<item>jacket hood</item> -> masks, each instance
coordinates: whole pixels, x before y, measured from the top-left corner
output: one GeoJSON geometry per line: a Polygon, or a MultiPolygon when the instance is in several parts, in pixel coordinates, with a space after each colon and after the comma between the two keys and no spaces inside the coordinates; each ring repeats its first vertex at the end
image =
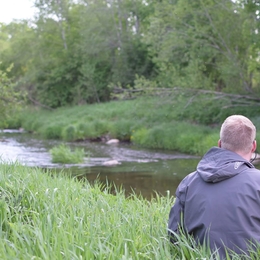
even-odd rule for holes
{"type": "Polygon", "coordinates": [[[254,168],[254,166],[248,161],[239,155],[231,151],[221,148],[213,147],[205,154],[199,163],[197,167],[197,171],[201,178],[206,182],[216,183],[226,179],[232,178],[234,176],[240,173],[247,168],[254,168]]]}

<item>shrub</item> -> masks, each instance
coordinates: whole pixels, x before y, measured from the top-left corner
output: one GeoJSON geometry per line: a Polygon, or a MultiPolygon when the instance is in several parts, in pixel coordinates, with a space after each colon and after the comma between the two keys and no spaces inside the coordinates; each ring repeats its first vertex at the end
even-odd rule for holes
{"type": "Polygon", "coordinates": [[[77,148],[73,151],[67,146],[63,144],[60,145],[51,149],[50,152],[52,156],[52,162],[55,163],[83,163],[85,154],[84,149],[81,149],[77,148]]]}
{"type": "Polygon", "coordinates": [[[95,135],[98,137],[99,136],[101,136],[108,132],[108,123],[104,121],[98,120],[94,121],[93,123],[95,131],[95,135]]]}
{"type": "Polygon", "coordinates": [[[77,139],[76,134],[77,131],[75,126],[74,125],[71,125],[67,126],[64,130],[63,128],[62,135],[62,139],[68,141],[73,141],[77,139]]]}
{"type": "Polygon", "coordinates": [[[133,126],[133,122],[130,120],[123,120],[125,119],[118,121],[114,122],[116,123],[111,124],[109,131],[110,135],[114,138],[119,138],[117,139],[129,141],[131,137],[131,130],[133,126]]]}
{"type": "Polygon", "coordinates": [[[95,138],[99,136],[97,133],[95,122],[96,121],[90,121],[92,122],[80,123],[77,127],[77,135],[78,139],[95,138]]]}
{"type": "Polygon", "coordinates": [[[216,146],[217,146],[219,138],[219,133],[210,133],[212,134],[205,135],[197,144],[198,149],[198,153],[201,155],[205,154],[211,147],[216,146]]]}
{"type": "Polygon", "coordinates": [[[39,130],[42,134],[44,138],[49,139],[61,139],[62,133],[62,128],[63,126],[59,124],[52,124],[54,125],[50,125],[45,128],[43,128],[39,130]]]}
{"type": "Polygon", "coordinates": [[[144,128],[139,128],[141,129],[133,130],[132,131],[131,139],[130,140],[134,143],[140,145],[144,145],[148,142],[146,142],[148,135],[148,129],[144,128]]]}
{"type": "Polygon", "coordinates": [[[76,127],[77,127],[77,135],[79,139],[85,139],[85,131],[87,124],[83,122],[79,122],[76,127]]]}
{"type": "Polygon", "coordinates": [[[165,138],[165,130],[160,126],[156,126],[152,128],[148,131],[145,141],[147,147],[156,148],[164,148],[163,145],[163,141],[165,138]]]}

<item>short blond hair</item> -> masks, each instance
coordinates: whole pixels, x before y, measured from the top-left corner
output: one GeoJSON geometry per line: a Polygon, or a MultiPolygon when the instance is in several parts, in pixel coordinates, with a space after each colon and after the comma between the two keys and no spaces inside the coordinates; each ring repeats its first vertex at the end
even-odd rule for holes
{"type": "Polygon", "coordinates": [[[246,117],[241,115],[233,115],[226,118],[221,127],[220,133],[221,147],[235,152],[241,152],[248,153],[250,152],[252,148],[252,144],[256,137],[256,128],[252,122],[246,117]]]}

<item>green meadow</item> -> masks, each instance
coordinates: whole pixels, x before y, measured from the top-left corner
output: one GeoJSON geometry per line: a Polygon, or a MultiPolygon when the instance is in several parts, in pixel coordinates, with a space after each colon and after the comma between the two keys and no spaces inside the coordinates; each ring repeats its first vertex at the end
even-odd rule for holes
{"type": "Polygon", "coordinates": [[[257,109],[244,109],[233,107],[227,110],[222,108],[223,104],[208,102],[207,99],[199,99],[191,103],[188,97],[176,96],[169,95],[156,97],[152,96],[144,96],[130,100],[121,100],[104,103],[61,108],[51,111],[33,108],[28,108],[11,117],[8,122],[9,127],[21,127],[44,138],[51,139],[59,139],[67,141],[88,140],[97,140],[115,138],[121,141],[130,142],[141,147],[156,149],[164,149],[182,152],[189,154],[203,155],[210,147],[216,145],[219,138],[219,128],[226,116],[233,114],[242,114],[247,116],[255,122],[257,126],[260,126],[260,119],[257,109]]]}

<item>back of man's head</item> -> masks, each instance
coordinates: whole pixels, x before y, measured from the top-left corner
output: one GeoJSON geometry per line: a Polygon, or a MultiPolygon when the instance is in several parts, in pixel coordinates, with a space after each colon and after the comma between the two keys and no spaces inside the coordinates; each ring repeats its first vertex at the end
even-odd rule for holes
{"type": "Polygon", "coordinates": [[[226,118],[226,119],[223,123],[220,132],[220,136],[221,146],[222,148],[230,150],[234,152],[250,153],[252,148],[252,145],[255,139],[256,135],[256,128],[252,122],[249,119],[244,116],[240,115],[233,115],[226,118]]]}

